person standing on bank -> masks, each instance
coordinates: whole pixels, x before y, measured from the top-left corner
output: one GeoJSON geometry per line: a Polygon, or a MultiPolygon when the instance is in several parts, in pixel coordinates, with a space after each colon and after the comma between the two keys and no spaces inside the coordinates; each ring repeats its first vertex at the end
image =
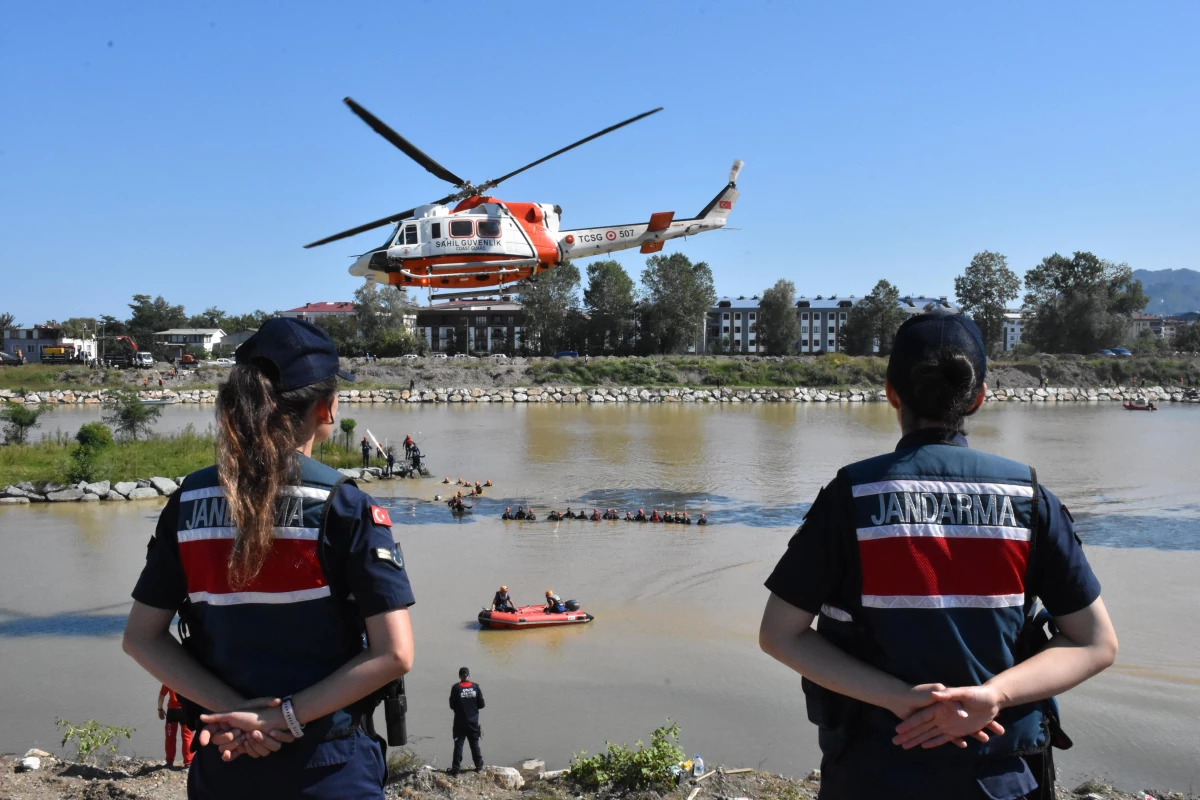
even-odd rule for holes
{"type": "Polygon", "coordinates": [[[189,768],[193,758],[192,748],[193,732],[184,722],[182,708],[176,693],[165,685],[161,686],[158,698],[157,710],[159,719],[165,721],[165,758],[167,767],[173,769],[176,755],[176,732],[178,734],[182,748],[182,763],[184,768],[189,768]],[[167,707],[164,712],[163,705],[164,698],[167,700],[167,707]]]}
{"type": "Polygon", "coordinates": [[[335,345],[322,330],[305,321],[277,317],[265,323],[236,353],[236,362],[217,396],[217,465],[190,474],[165,506],[150,544],[125,630],[123,648],[149,672],[180,694],[186,714],[199,715],[198,748],[188,779],[188,798],[384,798],[385,757],[370,720],[379,692],[409,671],[414,651],[408,608],[414,601],[402,555],[394,541],[388,512],[332,469],[310,458],[312,447],[332,434],[338,409],[337,378],[353,379],[339,370],[335,345]],[[188,634],[182,647],[168,630],[177,610],[188,634]]]}
{"type": "Polygon", "coordinates": [[[450,708],[454,713],[452,732],[454,743],[453,757],[450,775],[457,775],[461,770],[464,740],[469,742],[475,769],[478,773],[484,766],[479,740],[483,736],[479,721],[479,711],[485,707],[485,703],[480,686],[469,680],[470,676],[469,669],[465,666],[459,669],[459,682],[452,686],[449,701],[450,708]]]}
{"type": "Polygon", "coordinates": [[[933,312],[914,316],[898,329],[887,369],[886,397],[897,411],[903,435],[894,452],[846,466],[818,496],[765,586],[771,591],[760,627],[761,649],[802,675],[809,719],[820,727],[822,800],[849,798],[1053,798],[1052,746],[1071,746],[1059,727],[1054,697],[1110,666],[1118,644],[1095,578],[1074,533],[1070,513],[1052,493],[1040,487],[1032,467],[968,448],[962,422],[985,401],[985,350],[977,327],[964,316],[933,312]],[[1050,642],[1030,614],[1037,598],[1052,617],[1050,642]]]}

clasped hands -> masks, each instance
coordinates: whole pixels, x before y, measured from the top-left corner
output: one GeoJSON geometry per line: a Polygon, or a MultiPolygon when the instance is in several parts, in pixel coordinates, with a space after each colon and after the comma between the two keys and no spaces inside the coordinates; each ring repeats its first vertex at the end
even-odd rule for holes
{"type": "Polygon", "coordinates": [[[948,688],[941,684],[924,684],[913,687],[889,709],[903,721],[896,727],[897,734],[891,741],[907,750],[919,746],[927,750],[948,743],[965,749],[968,738],[986,743],[989,739],[989,732],[1000,736],[1005,730],[995,719],[1002,707],[999,692],[988,686],[948,688]]]}
{"type": "Polygon", "coordinates": [[[220,752],[223,761],[229,762],[242,755],[257,758],[269,755],[295,739],[289,730],[280,707],[282,702],[280,698],[257,698],[248,701],[233,711],[200,715],[200,721],[206,724],[199,732],[199,746],[215,745],[220,752]]]}

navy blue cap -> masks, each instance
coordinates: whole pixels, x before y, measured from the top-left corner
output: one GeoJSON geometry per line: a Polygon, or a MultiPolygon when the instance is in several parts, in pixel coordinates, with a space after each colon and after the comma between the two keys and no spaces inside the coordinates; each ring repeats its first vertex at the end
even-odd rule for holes
{"type": "Polygon", "coordinates": [[[353,375],[341,370],[336,346],[327,333],[306,320],[278,317],[266,321],[255,334],[238,347],[235,353],[235,361],[239,364],[251,364],[261,359],[273,364],[278,376],[279,389],[287,391],[314,384],[336,376],[348,381],[354,381],[353,375]]]}
{"type": "Polygon", "coordinates": [[[982,385],[986,376],[986,351],[980,331],[971,318],[942,309],[936,309],[909,318],[897,330],[888,365],[887,378],[902,399],[910,402],[913,396],[911,378],[913,366],[949,346],[962,351],[970,361],[975,371],[977,388],[982,385]]]}

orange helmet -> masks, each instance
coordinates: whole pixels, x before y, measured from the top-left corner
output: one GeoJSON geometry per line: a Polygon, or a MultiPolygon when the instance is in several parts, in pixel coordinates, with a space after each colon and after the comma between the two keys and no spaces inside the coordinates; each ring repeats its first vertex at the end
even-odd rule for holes
{"type": "Polygon", "coordinates": [[[510,511],[511,509],[510,507],[506,507],[506,511],[510,511]]]}
{"type": "Polygon", "coordinates": [[[507,586],[503,585],[500,587],[500,591],[505,592],[507,592],[508,588],[507,586]]]}
{"type": "Polygon", "coordinates": [[[547,589],[545,593],[547,597],[549,597],[553,595],[553,590],[551,589],[547,589]]]}

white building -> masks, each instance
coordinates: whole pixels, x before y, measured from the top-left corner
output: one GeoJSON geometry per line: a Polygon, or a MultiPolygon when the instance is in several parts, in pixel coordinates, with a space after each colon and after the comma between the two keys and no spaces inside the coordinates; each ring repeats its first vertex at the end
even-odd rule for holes
{"type": "Polygon", "coordinates": [[[18,353],[29,363],[41,363],[45,352],[47,359],[61,362],[80,359],[89,360],[97,358],[97,344],[94,331],[85,332],[85,338],[76,338],[63,335],[62,327],[52,321],[45,324],[24,328],[10,328],[3,331],[3,350],[10,355],[18,358],[18,353]]]}
{"type": "Polygon", "coordinates": [[[1003,332],[1003,348],[1005,352],[1009,352],[1022,342],[1022,336],[1024,324],[1024,312],[1020,310],[1007,310],[1004,315],[1003,332]]]}
{"type": "Polygon", "coordinates": [[[172,329],[154,333],[155,342],[166,349],[169,358],[179,358],[186,353],[211,355],[214,346],[221,343],[226,335],[224,331],[218,328],[211,329],[172,329]]]}

